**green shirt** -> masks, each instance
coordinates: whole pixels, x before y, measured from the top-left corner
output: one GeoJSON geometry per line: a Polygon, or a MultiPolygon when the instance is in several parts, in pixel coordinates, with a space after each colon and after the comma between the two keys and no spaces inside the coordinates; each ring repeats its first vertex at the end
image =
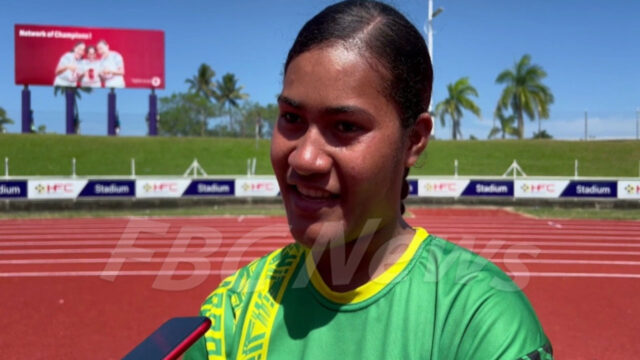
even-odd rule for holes
{"type": "Polygon", "coordinates": [[[186,354],[185,359],[434,359],[552,359],[551,347],[528,300],[507,275],[489,261],[452,243],[428,234],[424,229],[417,228],[415,236],[399,260],[381,275],[356,289],[343,293],[332,292],[317,272],[308,250],[299,244],[291,244],[251,263],[223,281],[202,305],[201,314],[212,319],[212,327],[186,354]]]}

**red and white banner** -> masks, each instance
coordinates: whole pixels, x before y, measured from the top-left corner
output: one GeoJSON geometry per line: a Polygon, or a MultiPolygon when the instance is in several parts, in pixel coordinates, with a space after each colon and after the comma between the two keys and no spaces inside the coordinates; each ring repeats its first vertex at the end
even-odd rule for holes
{"type": "Polygon", "coordinates": [[[279,186],[275,178],[267,178],[263,179],[255,178],[250,179],[235,179],[235,195],[242,197],[276,197],[279,193],[279,186]]]}
{"type": "Polygon", "coordinates": [[[640,199],[640,181],[618,181],[618,187],[617,192],[618,198],[623,199],[640,199]]]}
{"type": "Polygon", "coordinates": [[[140,30],[78,27],[16,24],[14,28],[15,44],[15,83],[21,85],[73,86],[117,88],[154,88],[163,89],[165,85],[164,62],[164,32],[156,30],[140,30]]]}
{"type": "Polygon", "coordinates": [[[76,199],[86,184],[87,180],[54,179],[48,179],[46,180],[28,180],[27,198],[31,199],[76,199]]]}
{"type": "Polygon", "coordinates": [[[174,180],[170,179],[141,179],[136,181],[136,198],[174,198],[181,197],[191,182],[191,180],[185,179],[174,180]]]}
{"type": "Polygon", "coordinates": [[[441,179],[418,179],[418,197],[459,197],[469,183],[469,180],[441,179]]]}
{"type": "Polygon", "coordinates": [[[516,180],[514,184],[514,196],[518,198],[558,198],[569,184],[569,180],[516,180]]]}

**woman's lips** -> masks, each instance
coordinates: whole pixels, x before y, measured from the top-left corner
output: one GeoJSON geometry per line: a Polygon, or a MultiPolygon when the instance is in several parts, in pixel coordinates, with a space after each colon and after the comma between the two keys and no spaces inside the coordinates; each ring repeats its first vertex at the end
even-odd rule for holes
{"type": "Polygon", "coordinates": [[[289,189],[292,196],[293,205],[298,209],[304,212],[314,212],[326,207],[330,207],[336,205],[339,199],[339,194],[334,193],[324,189],[297,184],[298,185],[290,185],[289,189]]]}
{"type": "Polygon", "coordinates": [[[332,196],[332,193],[326,190],[322,189],[314,188],[302,185],[294,185],[296,190],[303,195],[308,198],[315,199],[324,199],[328,198],[332,196]]]}

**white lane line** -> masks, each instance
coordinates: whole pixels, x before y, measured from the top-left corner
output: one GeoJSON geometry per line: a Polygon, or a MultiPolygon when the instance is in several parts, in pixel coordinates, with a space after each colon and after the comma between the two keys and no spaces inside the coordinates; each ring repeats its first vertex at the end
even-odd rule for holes
{"type": "MultiPolygon", "coordinates": [[[[0,278],[59,277],[88,277],[111,276],[157,276],[161,275],[168,276],[175,276],[186,275],[186,276],[203,275],[227,274],[228,271],[215,270],[199,271],[156,271],[150,270],[146,271],[71,271],[49,272],[24,272],[0,273],[0,278]]],[[[610,273],[583,273],[561,272],[507,272],[508,275],[516,277],[522,276],[533,277],[556,277],[579,278],[640,278],[640,274],[610,273]]]]}
{"type": "MultiPolygon", "coordinates": [[[[49,246],[84,246],[117,245],[120,240],[63,240],[59,241],[8,241],[4,242],[0,241],[0,247],[24,247],[49,246]]],[[[294,240],[288,235],[284,237],[277,238],[273,236],[269,236],[264,238],[244,238],[236,240],[222,239],[222,242],[226,244],[254,244],[259,243],[288,244],[294,240]]],[[[165,240],[135,240],[135,245],[154,245],[195,244],[204,240],[202,237],[193,237],[192,239],[186,240],[167,239],[165,240]]]]}
{"type": "Polygon", "coordinates": [[[520,276],[535,277],[556,277],[579,278],[640,278],[640,274],[609,273],[582,273],[560,272],[507,272],[508,275],[516,277],[520,276]]]}
{"type": "MultiPolygon", "coordinates": [[[[576,247],[619,247],[640,248],[640,243],[596,242],[547,241],[543,242],[531,241],[513,241],[496,238],[491,240],[449,240],[457,245],[493,245],[500,246],[507,245],[546,246],[557,247],[561,246],[576,247]]],[[[45,242],[26,242],[22,243],[18,242],[7,244],[0,243],[0,248],[5,247],[11,248],[24,247],[39,247],[88,246],[99,246],[118,245],[118,241],[96,241],[89,240],[85,241],[67,241],[45,242]]],[[[253,240],[249,239],[245,239],[236,241],[224,241],[225,246],[241,245],[268,244],[283,246],[292,242],[292,238],[284,239],[266,239],[262,240],[258,239],[253,240]]],[[[137,240],[134,244],[138,246],[179,245],[196,245],[203,242],[201,239],[199,241],[169,240],[158,241],[154,240],[137,240]]],[[[0,255],[6,251],[0,249],[0,255]]]]}
{"type": "Polygon", "coordinates": [[[515,241],[505,241],[498,239],[493,240],[472,240],[450,241],[459,245],[494,245],[496,246],[513,245],[534,246],[543,247],[547,246],[552,247],[560,247],[564,246],[571,247],[624,247],[635,248],[640,247],[640,243],[613,243],[603,242],[599,243],[579,242],[564,242],[560,241],[554,242],[515,241]]]}
{"type": "MultiPolygon", "coordinates": [[[[230,252],[234,253],[238,252],[249,253],[277,250],[277,246],[261,246],[239,247],[224,246],[224,247],[190,249],[178,251],[171,251],[173,248],[125,248],[121,249],[111,248],[46,249],[20,250],[0,250],[0,256],[5,255],[35,255],[58,254],[112,254],[115,256],[129,254],[143,253],[148,254],[151,252],[156,253],[174,253],[172,254],[197,253],[230,252]]],[[[640,251],[590,250],[557,250],[538,248],[532,249],[530,248],[522,249],[516,246],[506,249],[493,248],[483,249],[475,249],[481,256],[483,252],[500,253],[533,254],[531,255],[546,254],[590,255],[615,255],[640,256],[640,251]]]]}
{"type": "MultiPolygon", "coordinates": [[[[603,232],[599,235],[593,231],[583,235],[577,234],[550,233],[536,234],[530,231],[524,231],[514,232],[510,231],[500,232],[479,232],[468,229],[461,231],[454,231],[447,229],[440,231],[436,229],[428,229],[431,234],[447,239],[473,236],[479,238],[498,238],[514,240],[522,239],[535,240],[558,240],[599,241],[625,241],[640,242],[640,230],[617,235],[610,232],[603,232]]],[[[18,246],[25,245],[34,246],[54,244],[81,244],[88,241],[102,242],[106,244],[118,243],[124,232],[120,232],[116,234],[63,234],[57,235],[35,234],[31,236],[0,235],[0,239],[6,239],[0,242],[0,246],[18,246]]],[[[245,241],[256,241],[260,239],[291,239],[290,233],[288,232],[259,234],[253,233],[248,237],[246,233],[231,234],[222,232],[222,241],[236,241],[241,239],[245,241]]],[[[141,239],[136,241],[171,241],[176,239],[179,234],[154,235],[152,239],[141,239]]],[[[210,238],[212,233],[193,233],[179,235],[191,239],[210,238]]],[[[149,237],[145,235],[140,237],[149,237]]]]}
{"type": "Polygon", "coordinates": [[[0,278],[21,277],[83,277],[106,276],[157,276],[164,275],[169,276],[192,275],[209,275],[229,273],[229,271],[224,272],[220,270],[209,270],[205,271],[201,270],[162,271],[156,270],[141,270],[139,271],[70,271],[48,272],[18,272],[0,273],[0,278]]]}
{"type": "Polygon", "coordinates": [[[186,249],[173,250],[169,247],[161,248],[146,248],[140,247],[120,248],[85,248],[57,249],[40,249],[18,250],[0,250],[0,256],[5,255],[40,254],[73,254],[96,253],[104,253],[118,255],[126,254],[143,253],[147,254],[152,252],[161,253],[167,253],[171,252],[175,254],[194,253],[212,253],[218,251],[248,252],[249,251],[272,251],[277,249],[277,246],[248,246],[244,247],[234,246],[222,246],[220,247],[211,247],[191,249],[186,249]]]}
{"type": "MultiPolygon", "coordinates": [[[[23,265],[46,264],[104,264],[110,261],[118,261],[123,260],[129,263],[151,263],[180,262],[195,263],[206,262],[215,263],[219,261],[247,261],[254,260],[256,256],[243,256],[239,257],[229,256],[212,256],[210,257],[182,257],[154,258],[150,259],[130,257],[96,258],[62,259],[24,259],[0,260],[0,265],[23,265]]],[[[520,263],[543,264],[594,265],[631,266],[640,266],[640,261],[598,260],[549,259],[507,259],[493,258],[489,260],[495,263],[520,263]]]]}
{"type": "Polygon", "coordinates": [[[104,264],[110,261],[121,261],[121,260],[132,263],[154,263],[177,262],[186,262],[190,263],[203,262],[207,262],[214,263],[222,261],[245,261],[255,260],[256,256],[248,256],[238,257],[230,256],[194,257],[175,257],[162,258],[146,258],[124,257],[102,258],[59,259],[26,259],[0,260],[0,265],[21,265],[44,264],[104,264]]]}

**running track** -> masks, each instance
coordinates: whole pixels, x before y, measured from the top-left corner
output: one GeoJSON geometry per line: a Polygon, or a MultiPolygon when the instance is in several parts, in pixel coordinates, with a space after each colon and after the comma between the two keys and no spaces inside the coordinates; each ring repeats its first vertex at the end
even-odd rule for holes
{"type": "MultiPolygon", "coordinates": [[[[218,283],[222,275],[290,241],[284,217],[211,217],[207,218],[144,218],[44,220],[0,220],[0,352],[3,358],[34,359],[108,359],[121,357],[168,317],[195,315],[201,302],[218,283]]],[[[436,209],[412,209],[415,216],[410,223],[471,249],[490,259],[512,275],[528,296],[553,344],[557,359],[620,359],[637,358],[640,349],[640,221],[539,220],[500,210],[436,209]]]]}

